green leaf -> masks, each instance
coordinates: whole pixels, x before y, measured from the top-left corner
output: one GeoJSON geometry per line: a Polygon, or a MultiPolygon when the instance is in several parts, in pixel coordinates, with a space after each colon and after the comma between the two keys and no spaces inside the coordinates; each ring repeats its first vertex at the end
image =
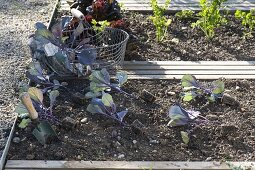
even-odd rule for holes
{"type": "Polygon", "coordinates": [[[92,98],[101,96],[101,92],[94,92],[96,93],[91,92],[87,92],[85,95],[86,100],[87,99],[91,99],[92,98]]]}
{"type": "Polygon", "coordinates": [[[182,78],[181,83],[183,88],[184,87],[194,87],[194,88],[198,87],[197,81],[195,77],[191,75],[184,75],[182,78]]]}
{"type": "Polygon", "coordinates": [[[35,87],[30,87],[28,90],[29,96],[34,100],[41,103],[43,102],[43,94],[41,90],[35,87]]]}
{"type": "Polygon", "coordinates": [[[98,84],[98,83],[92,81],[91,83],[90,81],[90,90],[95,93],[103,91],[107,89],[107,87],[102,84],[98,84]]]}
{"type": "Polygon", "coordinates": [[[54,40],[54,36],[53,35],[48,29],[44,28],[39,28],[41,29],[37,29],[35,33],[37,37],[38,35],[43,37],[51,41],[54,40]]]}
{"type": "Polygon", "coordinates": [[[165,24],[165,26],[169,26],[171,24],[172,20],[170,19],[169,18],[165,24]]]}
{"type": "Polygon", "coordinates": [[[224,87],[224,82],[220,81],[221,80],[217,80],[213,82],[213,86],[215,86],[215,87],[212,92],[212,93],[217,94],[222,94],[224,91],[225,85],[224,87]]]}
{"type": "Polygon", "coordinates": [[[181,131],[181,135],[183,142],[187,145],[189,142],[189,134],[186,132],[185,131],[181,131]]]}
{"type": "Polygon", "coordinates": [[[31,121],[31,119],[27,118],[29,119],[22,119],[22,120],[18,127],[24,129],[22,128],[26,128],[31,121]]]}
{"type": "Polygon", "coordinates": [[[94,105],[90,104],[88,105],[86,110],[91,113],[94,114],[99,113],[104,114],[104,113],[101,108],[97,105],[94,105]]]}
{"type": "Polygon", "coordinates": [[[113,100],[111,95],[107,93],[103,93],[102,97],[102,101],[104,105],[109,107],[113,104],[113,100]]]}
{"type": "Polygon", "coordinates": [[[186,93],[185,93],[182,99],[184,100],[182,101],[188,102],[192,100],[196,97],[195,94],[196,93],[188,92],[186,93]]]}
{"type": "Polygon", "coordinates": [[[32,133],[41,144],[44,145],[47,143],[48,143],[49,139],[53,139],[57,137],[57,136],[55,132],[51,126],[48,122],[41,122],[33,131],[32,133]]]}

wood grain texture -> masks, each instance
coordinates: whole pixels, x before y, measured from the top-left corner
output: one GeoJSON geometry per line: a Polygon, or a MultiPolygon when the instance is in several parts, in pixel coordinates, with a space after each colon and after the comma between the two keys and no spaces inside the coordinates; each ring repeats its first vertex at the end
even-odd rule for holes
{"type": "MultiPolygon", "coordinates": [[[[225,170],[229,170],[231,169],[228,163],[212,162],[189,162],[167,161],[111,161],[53,161],[31,160],[9,160],[6,165],[6,170],[15,169],[64,169],[81,169],[88,170],[86,169],[108,170],[112,169],[113,170],[139,170],[143,169],[164,170],[177,170],[181,169],[186,170],[225,170]]],[[[251,169],[255,167],[255,162],[229,162],[231,165],[244,168],[249,168],[251,169]]]]}
{"type": "MultiPolygon", "coordinates": [[[[200,10],[199,4],[199,0],[172,0],[169,7],[168,12],[173,12],[183,10],[187,10],[187,9],[196,11],[200,10]]],[[[123,3],[123,5],[126,10],[133,11],[152,11],[152,10],[149,4],[150,0],[118,0],[118,2],[123,3]]],[[[232,10],[238,10],[236,9],[243,10],[249,10],[253,8],[255,8],[255,0],[229,0],[223,4],[227,7],[223,9],[232,10]]],[[[61,10],[65,11],[69,11],[70,10],[70,6],[67,4],[66,0],[60,0],[61,8],[61,10]]],[[[160,5],[164,4],[165,0],[159,0],[159,5],[160,5]]]]}

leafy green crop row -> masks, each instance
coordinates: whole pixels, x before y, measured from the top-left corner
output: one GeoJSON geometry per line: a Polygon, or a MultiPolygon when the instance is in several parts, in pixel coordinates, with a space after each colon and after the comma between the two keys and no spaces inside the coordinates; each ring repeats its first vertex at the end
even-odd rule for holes
{"type": "MultiPolygon", "coordinates": [[[[228,0],[211,0],[213,1],[205,0],[200,0],[201,11],[194,16],[194,11],[186,10],[176,13],[176,17],[181,19],[190,18],[198,18],[196,22],[192,23],[192,28],[198,28],[203,31],[203,32],[208,39],[214,38],[215,34],[215,29],[223,25],[228,23],[227,19],[224,17],[220,11],[221,8],[224,8],[223,3],[228,0]]],[[[172,19],[167,19],[164,15],[169,6],[171,1],[167,0],[163,6],[159,6],[156,0],[151,0],[150,3],[153,10],[153,16],[149,16],[156,28],[157,41],[161,41],[165,38],[168,28],[170,26],[172,19]]],[[[240,20],[245,29],[244,36],[247,37],[251,37],[254,30],[255,24],[255,10],[250,10],[250,12],[244,12],[237,10],[234,16],[239,20],[240,20]]]]}

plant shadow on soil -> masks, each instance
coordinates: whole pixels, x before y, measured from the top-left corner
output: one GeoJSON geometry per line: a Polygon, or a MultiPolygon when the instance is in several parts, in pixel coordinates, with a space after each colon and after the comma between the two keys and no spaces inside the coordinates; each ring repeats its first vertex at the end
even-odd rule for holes
{"type": "MultiPolygon", "coordinates": [[[[77,122],[76,127],[70,130],[63,128],[63,125],[54,127],[58,135],[59,140],[47,145],[43,146],[31,135],[31,126],[23,130],[17,127],[15,135],[21,138],[21,142],[17,144],[12,143],[8,157],[10,159],[62,160],[124,160],[139,161],[143,160],[150,161],[166,161],[205,160],[209,158],[213,160],[231,160],[236,161],[251,160],[255,159],[253,154],[255,149],[254,139],[255,133],[255,117],[254,113],[255,97],[254,91],[255,85],[254,81],[239,80],[235,81],[227,80],[225,86],[231,95],[235,96],[240,103],[240,107],[230,107],[220,102],[207,104],[202,102],[190,104],[186,103],[182,105],[187,109],[193,108],[200,111],[206,117],[210,120],[220,122],[218,123],[210,123],[192,124],[182,127],[170,128],[166,126],[169,120],[167,113],[170,106],[179,100],[180,83],[176,80],[130,80],[124,85],[124,90],[139,95],[144,88],[156,96],[156,101],[152,103],[125,97],[121,94],[117,94],[113,92],[113,98],[119,110],[126,108],[130,109],[124,120],[129,126],[136,118],[145,126],[143,132],[135,130],[128,126],[125,127],[121,126],[116,122],[101,115],[95,114],[93,115],[85,111],[89,101],[85,101],[83,105],[79,105],[72,100],[71,95],[67,91],[61,90],[54,112],[55,116],[62,120],[67,116],[71,117],[77,122]],[[191,131],[190,143],[187,145],[182,142],[180,131],[191,131]],[[87,118],[88,122],[80,123],[82,118],[87,118]],[[118,158],[120,154],[124,154],[124,158],[118,158]],[[237,91],[236,86],[240,87],[237,91]]],[[[78,91],[84,93],[84,89],[88,87],[88,81],[75,82],[77,81],[69,82],[69,88],[72,94],[78,91]]]]}

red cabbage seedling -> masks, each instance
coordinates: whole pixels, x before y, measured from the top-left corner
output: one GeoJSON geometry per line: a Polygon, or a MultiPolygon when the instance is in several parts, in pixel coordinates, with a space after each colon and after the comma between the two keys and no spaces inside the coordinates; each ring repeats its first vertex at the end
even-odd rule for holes
{"type": "Polygon", "coordinates": [[[217,100],[218,99],[222,98],[224,90],[224,82],[220,80],[213,81],[209,86],[210,87],[204,87],[203,85],[199,84],[195,77],[196,76],[188,75],[184,75],[182,78],[181,83],[182,87],[184,92],[183,91],[182,97],[183,101],[190,101],[196,98],[197,97],[205,96],[210,102],[213,102],[217,100]]]}
{"type": "Polygon", "coordinates": [[[113,119],[116,120],[122,124],[124,124],[123,122],[123,118],[124,118],[128,111],[127,109],[120,112],[117,112],[116,107],[116,105],[113,100],[111,95],[107,93],[103,92],[102,97],[101,99],[97,98],[93,98],[87,108],[87,111],[93,114],[101,114],[105,116],[113,119]]]}
{"type": "Polygon", "coordinates": [[[15,109],[15,112],[19,114],[19,116],[23,119],[28,119],[23,121],[21,127],[25,128],[28,122],[29,122],[28,117],[33,120],[33,119],[37,119],[38,116],[39,120],[45,120],[54,123],[58,124],[60,122],[59,121],[53,114],[52,109],[56,100],[56,99],[59,94],[60,93],[56,90],[54,90],[49,93],[50,103],[50,107],[46,107],[43,103],[43,95],[42,90],[39,89],[35,87],[30,87],[28,90],[28,92],[23,92],[21,95],[21,102],[19,103],[15,109]],[[22,96],[26,96],[28,97],[24,98],[22,96]],[[27,102],[27,101],[31,101],[32,102],[27,102]]]}
{"type": "Polygon", "coordinates": [[[186,125],[195,120],[200,114],[200,112],[198,111],[190,110],[186,110],[179,105],[181,104],[175,104],[171,106],[169,110],[168,115],[171,119],[167,125],[168,126],[174,127],[177,126],[181,126],[186,125]]]}
{"type": "Polygon", "coordinates": [[[133,95],[128,93],[121,89],[121,86],[125,83],[127,82],[128,77],[126,73],[124,72],[118,72],[116,75],[116,77],[117,83],[111,83],[110,80],[111,79],[109,74],[107,70],[104,68],[101,70],[93,70],[89,78],[91,82],[90,83],[90,93],[89,91],[86,95],[87,98],[91,98],[100,96],[102,92],[106,91],[110,91],[112,89],[120,93],[122,93],[130,97],[134,97],[133,95]]]}

